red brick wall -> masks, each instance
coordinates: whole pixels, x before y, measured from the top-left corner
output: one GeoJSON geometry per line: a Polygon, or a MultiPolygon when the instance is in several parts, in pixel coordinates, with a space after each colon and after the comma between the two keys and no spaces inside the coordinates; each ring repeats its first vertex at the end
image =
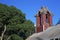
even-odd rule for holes
{"type": "Polygon", "coordinates": [[[36,19],[36,31],[37,33],[43,31],[43,29],[41,25],[40,26],[41,22],[40,14],[37,14],[36,19]]]}
{"type": "Polygon", "coordinates": [[[40,26],[40,21],[41,23],[40,16],[38,14],[36,17],[36,22],[37,24],[35,25],[40,26]]]}
{"type": "Polygon", "coordinates": [[[37,33],[47,29],[47,27],[48,29],[50,25],[51,27],[52,23],[52,16],[50,15],[48,15],[48,17],[45,13],[40,15],[38,12],[38,15],[36,17],[36,31],[37,33]],[[48,18],[48,22],[46,22],[46,18],[47,20],[48,18]],[[43,30],[43,26],[44,24],[44,28],[43,30]],[[43,23],[42,24],[42,25],[39,24],[43,23]],[[41,15],[41,19],[40,17],[41,15]],[[47,16],[47,18],[45,17],[47,16]]]}
{"type": "Polygon", "coordinates": [[[42,24],[45,25],[46,21],[46,14],[42,14],[42,24]]]}
{"type": "Polygon", "coordinates": [[[49,15],[48,18],[48,22],[50,27],[52,24],[52,15],[49,15]]]}
{"type": "Polygon", "coordinates": [[[38,32],[42,32],[43,31],[43,27],[41,25],[40,27],[36,27],[37,31],[36,29],[37,34],[38,32]]]}

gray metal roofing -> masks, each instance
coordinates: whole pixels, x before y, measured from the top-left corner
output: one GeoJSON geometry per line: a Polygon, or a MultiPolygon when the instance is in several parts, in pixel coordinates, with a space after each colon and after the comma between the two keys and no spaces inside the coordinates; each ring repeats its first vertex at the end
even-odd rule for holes
{"type": "Polygon", "coordinates": [[[27,40],[39,40],[35,38],[39,38],[43,40],[46,39],[46,40],[49,39],[57,37],[60,37],[60,24],[59,24],[55,26],[52,26],[46,30],[42,32],[33,34],[33,35],[27,38],[27,40]]]}

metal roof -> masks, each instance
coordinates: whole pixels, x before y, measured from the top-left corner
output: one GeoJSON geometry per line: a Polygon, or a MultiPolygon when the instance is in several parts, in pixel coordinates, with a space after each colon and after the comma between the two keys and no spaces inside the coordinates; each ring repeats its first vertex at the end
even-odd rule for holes
{"type": "Polygon", "coordinates": [[[27,38],[27,40],[39,40],[36,38],[39,38],[43,40],[48,40],[56,38],[59,38],[60,36],[60,24],[57,25],[53,26],[52,26],[46,30],[42,32],[33,34],[33,35],[27,38]]]}

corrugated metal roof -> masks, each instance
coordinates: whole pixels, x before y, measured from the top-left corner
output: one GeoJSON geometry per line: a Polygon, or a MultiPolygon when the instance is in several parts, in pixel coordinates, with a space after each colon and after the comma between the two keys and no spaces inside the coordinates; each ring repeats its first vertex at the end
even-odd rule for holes
{"type": "Polygon", "coordinates": [[[39,40],[35,38],[39,38],[45,40],[51,39],[56,37],[60,37],[60,24],[59,24],[55,26],[52,26],[46,30],[42,32],[33,34],[33,35],[26,39],[29,40],[39,40]]]}

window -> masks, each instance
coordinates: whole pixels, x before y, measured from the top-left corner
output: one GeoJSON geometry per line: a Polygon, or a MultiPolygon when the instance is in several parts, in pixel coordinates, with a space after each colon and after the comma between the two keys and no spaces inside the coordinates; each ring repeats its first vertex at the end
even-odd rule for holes
{"type": "Polygon", "coordinates": [[[48,14],[46,14],[46,23],[48,23],[48,14]]]}

